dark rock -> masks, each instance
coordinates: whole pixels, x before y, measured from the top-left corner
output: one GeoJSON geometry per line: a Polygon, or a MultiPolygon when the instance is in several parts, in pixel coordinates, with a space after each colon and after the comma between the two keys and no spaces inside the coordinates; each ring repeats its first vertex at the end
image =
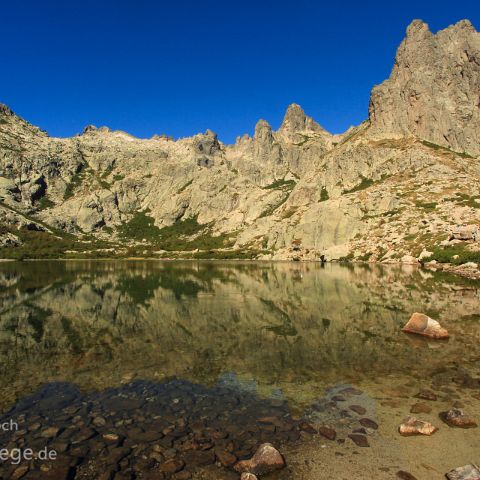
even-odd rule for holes
{"type": "Polygon", "coordinates": [[[425,403],[421,402],[417,402],[411,407],[410,412],[415,414],[422,413],[430,413],[432,409],[430,406],[425,403]]]}
{"type": "Polygon", "coordinates": [[[198,451],[192,450],[185,453],[184,456],[185,462],[190,466],[204,466],[212,464],[215,462],[215,454],[213,450],[198,451]]]}
{"type": "Polygon", "coordinates": [[[363,427],[372,429],[377,430],[378,428],[378,424],[374,421],[370,419],[366,418],[361,418],[359,421],[359,422],[363,427]]]}
{"type": "Polygon", "coordinates": [[[438,397],[437,396],[434,392],[430,390],[422,389],[415,396],[417,398],[425,400],[436,401],[438,397]]]}
{"type": "Polygon", "coordinates": [[[357,434],[349,434],[348,436],[357,446],[362,447],[368,447],[370,446],[367,438],[365,435],[357,434]]]}
{"type": "Polygon", "coordinates": [[[160,471],[171,474],[178,472],[184,468],[185,464],[185,462],[179,459],[170,459],[165,462],[159,467],[160,471]]]}
{"type": "Polygon", "coordinates": [[[316,429],[309,423],[305,422],[301,422],[300,424],[300,428],[301,430],[310,434],[314,434],[318,433],[316,429]]]}
{"type": "Polygon", "coordinates": [[[349,406],[349,408],[356,413],[360,415],[364,415],[366,413],[366,409],[363,407],[359,405],[353,405],[349,406]]]}
{"type": "Polygon", "coordinates": [[[401,470],[397,472],[396,473],[396,477],[401,480],[417,480],[415,476],[406,471],[401,470]]]}
{"type": "Polygon", "coordinates": [[[236,463],[237,459],[237,457],[231,453],[223,450],[216,449],[215,454],[219,461],[223,466],[228,467],[232,466],[236,463]]]}
{"type": "Polygon", "coordinates": [[[339,391],[340,394],[351,395],[361,395],[364,393],[360,390],[352,387],[348,387],[339,391]]]}

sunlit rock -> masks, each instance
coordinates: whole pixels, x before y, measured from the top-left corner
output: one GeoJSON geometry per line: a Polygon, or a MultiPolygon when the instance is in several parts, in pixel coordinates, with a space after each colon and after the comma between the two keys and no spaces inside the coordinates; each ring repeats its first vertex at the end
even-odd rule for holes
{"type": "Polygon", "coordinates": [[[402,436],[406,436],[425,435],[430,436],[438,430],[436,427],[431,424],[431,423],[419,420],[415,417],[407,417],[399,427],[399,432],[402,436]]]}
{"type": "Polygon", "coordinates": [[[425,336],[430,338],[439,339],[443,339],[449,337],[448,331],[439,324],[439,322],[431,318],[424,314],[418,313],[413,313],[407,324],[403,327],[402,331],[409,333],[412,333],[425,336]]]}

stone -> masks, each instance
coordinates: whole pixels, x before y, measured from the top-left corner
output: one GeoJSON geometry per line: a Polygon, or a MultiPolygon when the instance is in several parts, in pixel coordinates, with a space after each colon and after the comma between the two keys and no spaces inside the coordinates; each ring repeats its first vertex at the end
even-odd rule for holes
{"type": "Polygon", "coordinates": [[[415,476],[408,472],[403,470],[400,470],[396,472],[396,477],[401,480],[417,480],[415,476]]]}
{"type": "Polygon", "coordinates": [[[60,430],[58,427],[48,427],[41,432],[41,437],[46,438],[52,438],[57,436],[60,430]]]}
{"type": "Polygon", "coordinates": [[[101,427],[105,426],[107,422],[106,422],[105,418],[104,418],[100,416],[96,416],[98,417],[94,417],[92,421],[92,424],[97,427],[101,427]]]}
{"type": "Polygon", "coordinates": [[[237,459],[237,457],[231,453],[223,450],[216,449],[215,452],[216,457],[223,466],[228,467],[232,466],[236,463],[237,459]]]}
{"type": "Polygon", "coordinates": [[[255,475],[251,473],[245,472],[244,471],[241,475],[240,480],[258,480],[258,477],[255,475]]]}
{"type": "Polygon", "coordinates": [[[366,413],[366,409],[363,407],[359,405],[353,405],[349,406],[349,408],[356,413],[360,415],[364,415],[366,413]]]}
{"type": "Polygon", "coordinates": [[[359,421],[360,423],[363,427],[375,430],[379,429],[378,428],[378,424],[374,421],[368,418],[361,418],[359,421]]]}
{"type": "Polygon", "coordinates": [[[334,441],[336,438],[337,433],[336,432],[333,428],[325,426],[321,426],[318,428],[318,432],[324,437],[332,441],[334,441]]]}
{"type": "Polygon", "coordinates": [[[366,436],[361,434],[353,433],[354,434],[349,434],[348,437],[359,447],[370,447],[368,440],[366,436]]]}
{"type": "Polygon", "coordinates": [[[410,413],[418,414],[419,413],[431,413],[432,409],[430,406],[425,403],[421,402],[418,402],[411,406],[410,413]]]}
{"type": "Polygon", "coordinates": [[[480,468],[474,464],[470,464],[454,469],[447,473],[446,476],[449,480],[480,480],[480,468]]]}
{"type": "Polygon", "coordinates": [[[477,423],[473,417],[466,414],[463,409],[455,408],[445,412],[440,413],[440,418],[451,427],[468,428],[474,428],[478,426],[477,423]]]}
{"type": "Polygon", "coordinates": [[[449,337],[448,331],[440,325],[437,321],[432,319],[426,315],[419,313],[414,313],[411,317],[407,323],[401,330],[408,333],[412,333],[428,337],[434,339],[445,339],[449,337]]]}
{"type": "Polygon", "coordinates": [[[162,472],[169,474],[172,474],[178,472],[184,468],[185,464],[185,462],[179,459],[170,459],[161,464],[159,468],[162,472]]]}
{"type": "Polygon", "coordinates": [[[418,420],[414,417],[407,417],[399,427],[399,432],[402,436],[406,436],[423,435],[430,436],[438,430],[438,429],[428,422],[418,420]]]}
{"type": "Polygon", "coordinates": [[[251,459],[238,462],[234,467],[237,472],[241,473],[245,472],[257,475],[265,475],[274,471],[285,467],[285,462],[279,451],[272,445],[268,443],[261,444],[251,459]]]}
{"type": "Polygon", "coordinates": [[[450,236],[449,240],[454,240],[454,239],[458,240],[467,241],[469,240],[476,241],[480,238],[480,233],[478,225],[475,224],[471,225],[458,225],[453,228],[450,236]]]}
{"type": "Polygon", "coordinates": [[[415,397],[420,399],[432,401],[436,401],[438,397],[437,396],[433,391],[425,389],[421,389],[415,396],[415,397]]]}

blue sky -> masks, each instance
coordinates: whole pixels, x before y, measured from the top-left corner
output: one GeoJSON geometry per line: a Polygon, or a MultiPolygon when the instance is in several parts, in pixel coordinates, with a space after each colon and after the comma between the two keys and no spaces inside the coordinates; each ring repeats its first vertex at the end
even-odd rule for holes
{"type": "Polygon", "coordinates": [[[239,134],[252,133],[257,120],[262,117],[278,128],[289,103],[298,103],[325,128],[337,134],[366,118],[371,87],[388,77],[397,48],[411,19],[422,18],[434,32],[467,17],[480,29],[480,1],[418,1],[326,2],[301,0],[289,1],[181,1],[114,0],[110,1],[26,1],[2,2],[1,53],[0,100],[26,119],[56,136],[69,136],[80,132],[86,124],[106,125],[144,138],[162,132],[177,137],[189,136],[209,128],[217,132],[222,141],[229,143],[239,134]]]}

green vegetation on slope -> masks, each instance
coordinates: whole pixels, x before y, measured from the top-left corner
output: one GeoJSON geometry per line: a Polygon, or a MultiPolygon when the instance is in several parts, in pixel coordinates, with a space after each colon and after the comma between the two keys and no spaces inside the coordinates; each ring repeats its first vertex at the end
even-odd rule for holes
{"type": "Polygon", "coordinates": [[[453,246],[441,247],[434,247],[432,255],[428,258],[424,259],[425,262],[435,260],[440,263],[451,263],[456,265],[460,265],[469,262],[480,263],[480,251],[473,251],[468,249],[465,245],[459,244],[453,246]]]}
{"type": "Polygon", "coordinates": [[[121,237],[128,239],[139,241],[145,240],[160,249],[169,251],[190,250],[200,249],[205,250],[223,248],[232,245],[231,234],[212,235],[210,224],[199,224],[196,217],[178,221],[172,225],[161,229],[154,225],[154,219],[146,214],[149,212],[137,212],[131,220],[121,226],[118,230],[121,237]]]}
{"type": "Polygon", "coordinates": [[[476,158],[465,152],[457,152],[447,147],[443,146],[424,140],[420,142],[424,145],[437,151],[443,151],[457,155],[464,158],[470,158],[468,159],[476,158]]]}

